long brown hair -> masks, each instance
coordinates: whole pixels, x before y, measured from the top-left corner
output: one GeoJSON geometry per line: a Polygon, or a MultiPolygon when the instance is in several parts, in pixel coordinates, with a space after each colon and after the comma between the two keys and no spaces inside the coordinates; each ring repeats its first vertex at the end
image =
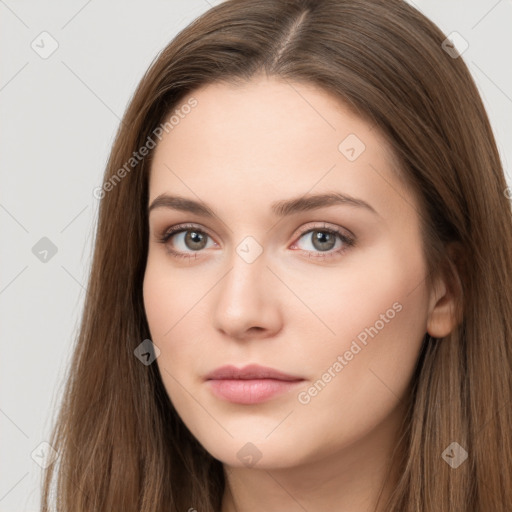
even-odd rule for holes
{"type": "Polygon", "coordinates": [[[312,84],[332,94],[370,122],[386,137],[396,156],[400,172],[420,200],[425,256],[431,277],[456,267],[460,281],[460,324],[448,337],[439,340],[426,335],[408,400],[408,409],[396,462],[398,483],[385,510],[406,512],[507,511],[512,505],[512,344],[512,221],[502,166],[485,109],[465,63],[442,49],[445,34],[405,1],[392,0],[228,0],[206,12],[182,31],[158,56],[143,77],[125,113],[106,167],[92,264],[83,316],[63,399],[50,442],[60,457],[44,474],[42,511],[49,511],[53,494],[59,511],[183,511],[191,508],[211,512],[220,510],[225,481],[222,464],[206,452],[181,421],[166,394],[156,364],[144,365],[134,356],[134,349],[150,335],[143,307],[142,288],[148,245],[148,177],[152,153],[126,167],[132,156],[195,88],[217,81],[243,83],[259,72],[284,80],[312,84]],[[468,453],[468,459],[455,469],[441,455],[455,441],[468,453]]]}

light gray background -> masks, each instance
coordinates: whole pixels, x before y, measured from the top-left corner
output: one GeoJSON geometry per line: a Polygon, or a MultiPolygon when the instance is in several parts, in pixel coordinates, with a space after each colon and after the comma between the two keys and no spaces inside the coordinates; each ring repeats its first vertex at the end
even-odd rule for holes
{"type": "MultiPolygon", "coordinates": [[[[98,205],[91,191],[100,184],[109,150],[120,119],[137,83],[154,57],[176,34],[198,15],[220,2],[202,0],[184,1],[73,0],[48,2],[0,0],[0,36],[3,57],[0,62],[0,138],[1,172],[0,205],[1,240],[0,293],[1,349],[0,366],[0,512],[38,510],[41,468],[31,457],[37,458],[40,443],[48,439],[54,412],[62,391],[64,371],[69,361],[82,309],[98,205]],[[31,249],[43,237],[50,238],[58,252],[46,262],[39,261],[31,249]],[[58,49],[45,60],[31,48],[32,42],[50,49],[50,40],[38,36],[45,30],[58,42],[58,49]]],[[[512,2],[508,0],[431,0],[414,0],[413,4],[437,24],[447,34],[457,31],[470,45],[463,55],[479,87],[491,120],[508,177],[512,158],[512,67],[509,62],[512,43],[512,2]]]]}

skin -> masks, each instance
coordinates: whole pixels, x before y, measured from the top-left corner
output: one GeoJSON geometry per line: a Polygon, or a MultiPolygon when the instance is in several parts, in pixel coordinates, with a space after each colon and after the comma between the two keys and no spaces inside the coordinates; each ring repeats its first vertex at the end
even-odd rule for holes
{"type": "Polygon", "coordinates": [[[260,75],[245,85],[211,84],[192,92],[199,104],[163,137],[156,148],[150,174],[148,206],[161,194],[167,193],[207,203],[217,216],[210,218],[165,207],[154,208],[149,215],[150,241],[143,291],[145,308],[153,343],[162,351],[156,361],[170,399],[187,427],[211,455],[223,462],[227,481],[221,512],[342,510],[346,512],[374,511],[382,488],[383,498],[393,489],[393,478],[383,483],[404,413],[404,399],[425,333],[442,338],[454,328],[453,298],[441,277],[432,291],[425,285],[426,265],[422,249],[419,210],[414,194],[399,179],[391,150],[377,130],[328,93],[311,85],[289,83],[260,75]],[[254,362],[305,379],[299,387],[255,405],[234,404],[214,396],[204,378],[207,373],[227,363],[240,367],[254,362]],[[270,205],[276,201],[330,191],[341,192],[368,202],[377,212],[349,204],[337,204],[280,218],[271,212],[270,205]],[[332,367],[362,331],[377,323],[383,313],[388,320],[338,373],[332,367]],[[208,234],[203,248],[185,243],[184,233],[174,235],[165,246],[157,237],[180,223],[192,223],[208,234]],[[311,229],[322,230],[325,225],[356,237],[355,245],[349,247],[336,237],[333,249],[313,243],[311,229]],[[250,264],[237,253],[237,246],[248,236],[253,236],[264,251],[250,264]],[[367,148],[352,162],[337,147],[350,134],[355,134],[367,148]],[[247,442],[258,448],[244,448],[261,458],[252,466],[236,455],[247,442]],[[331,367],[331,380],[313,396],[307,392],[331,367]],[[391,320],[385,313],[398,303],[401,307],[391,320]],[[176,258],[168,251],[169,247],[193,258],[176,258]],[[300,391],[311,399],[306,404],[298,401],[300,391]]]}

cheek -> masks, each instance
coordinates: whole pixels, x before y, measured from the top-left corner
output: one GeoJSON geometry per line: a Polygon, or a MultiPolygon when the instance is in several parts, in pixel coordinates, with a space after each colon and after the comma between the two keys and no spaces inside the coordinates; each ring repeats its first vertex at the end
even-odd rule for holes
{"type": "Polygon", "coordinates": [[[152,341],[160,349],[160,354],[156,361],[169,397],[174,398],[180,383],[187,384],[191,376],[190,370],[197,366],[204,351],[204,335],[206,327],[205,300],[204,294],[212,286],[205,282],[201,286],[193,280],[201,279],[195,273],[195,279],[190,269],[175,271],[158,255],[153,259],[148,259],[143,285],[143,297],[146,316],[152,341]]]}
{"type": "Polygon", "coordinates": [[[187,322],[187,316],[193,307],[204,295],[207,283],[200,286],[195,282],[198,278],[192,269],[173,269],[167,260],[165,254],[149,254],[143,284],[143,297],[146,316],[151,333],[155,340],[170,340],[176,326],[187,322]]]}
{"type": "Polygon", "coordinates": [[[304,420],[316,424],[328,422],[343,430],[345,439],[367,432],[376,427],[397,405],[403,397],[412,375],[426,330],[426,322],[428,302],[424,286],[424,265],[420,254],[403,261],[391,250],[382,250],[371,266],[368,261],[363,265],[364,271],[354,271],[332,281],[332,286],[338,290],[332,303],[326,303],[324,313],[335,333],[323,343],[306,349],[305,358],[313,372],[310,384],[299,391],[297,399],[303,409],[304,420]]]}
{"type": "Polygon", "coordinates": [[[338,316],[336,327],[342,335],[343,343],[350,343],[344,349],[357,352],[357,344],[362,348],[357,357],[367,369],[374,364],[380,367],[389,364],[389,375],[393,375],[393,369],[406,364],[413,365],[421,341],[426,331],[426,323],[428,302],[424,287],[425,267],[421,252],[417,246],[411,250],[406,259],[396,246],[383,247],[363,264],[360,271],[355,271],[348,281],[345,300],[349,298],[348,306],[343,314],[338,316]]]}
{"type": "Polygon", "coordinates": [[[166,304],[167,298],[162,292],[162,283],[157,280],[155,274],[151,272],[151,268],[147,268],[144,278],[143,287],[143,298],[145,313],[151,335],[152,340],[164,332],[165,327],[163,324],[164,313],[167,308],[166,304]]]}
{"type": "Polygon", "coordinates": [[[345,326],[339,323],[339,335],[336,342],[308,354],[310,359],[315,357],[316,372],[308,385],[298,391],[296,398],[297,404],[295,422],[283,430],[283,437],[290,436],[301,422],[311,430],[322,429],[321,425],[331,425],[324,433],[330,442],[324,443],[325,455],[332,449],[355,442],[379,427],[404,400],[419,354],[424,334],[423,322],[418,315],[418,306],[422,301],[421,295],[411,296],[390,304],[386,299],[370,308],[373,314],[368,314],[362,324],[351,323],[349,332],[344,336],[345,326]],[[384,321],[379,317],[384,313],[384,321]]]}
{"type": "Polygon", "coordinates": [[[428,305],[424,291],[425,264],[419,247],[412,244],[406,258],[399,243],[378,244],[374,249],[355,253],[340,264],[340,268],[317,268],[309,270],[309,275],[306,279],[304,272],[288,272],[287,283],[308,307],[311,314],[303,314],[299,304],[290,304],[287,310],[287,319],[293,331],[295,325],[301,325],[297,332],[315,332],[315,339],[320,339],[320,343],[312,344],[303,339],[303,346],[310,357],[308,363],[312,368],[319,355],[348,350],[353,340],[357,339],[363,347],[371,339],[385,339],[384,333],[390,334],[386,348],[400,342],[399,338],[415,338],[417,334],[426,328],[426,311],[428,305]]]}

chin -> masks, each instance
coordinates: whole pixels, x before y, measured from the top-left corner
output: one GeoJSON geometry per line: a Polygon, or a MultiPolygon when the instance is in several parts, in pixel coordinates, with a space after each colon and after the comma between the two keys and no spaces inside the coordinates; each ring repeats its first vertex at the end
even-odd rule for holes
{"type": "Polygon", "coordinates": [[[277,436],[273,439],[267,439],[257,436],[253,438],[246,433],[242,436],[237,436],[233,432],[234,438],[222,441],[210,439],[206,442],[200,441],[202,445],[213,457],[229,467],[240,468],[269,469],[283,469],[297,466],[305,462],[308,458],[303,446],[298,440],[291,438],[285,440],[277,436]],[[301,452],[297,451],[297,446],[301,446],[301,452]]]}

